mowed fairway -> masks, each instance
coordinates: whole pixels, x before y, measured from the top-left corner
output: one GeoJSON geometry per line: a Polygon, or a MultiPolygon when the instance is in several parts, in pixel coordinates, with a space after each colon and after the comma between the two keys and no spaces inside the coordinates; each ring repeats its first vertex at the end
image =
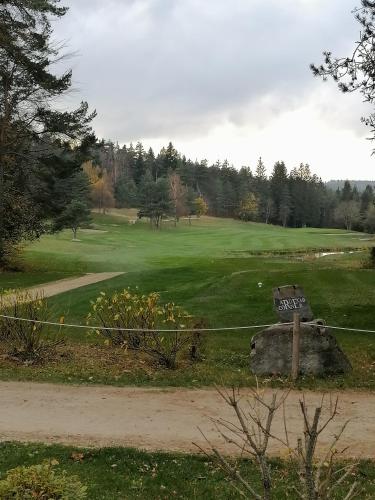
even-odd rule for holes
{"type": "Polygon", "coordinates": [[[236,221],[229,219],[218,219],[205,217],[200,220],[193,220],[191,227],[185,219],[175,227],[172,222],[165,222],[161,231],[152,230],[146,222],[130,225],[126,216],[105,216],[95,215],[95,230],[84,230],[79,232],[79,242],[72,242],[71,232],[67,231],[57,235],[44,237],[41,241],[29,247],[26,253],[27,259],[38,264],[48,263],[48,270],[68,270],[86,272],[119,271],[137,271],[154,268],[179,266],[181,262],[188,263],[189,259],[202,258],[226,258],[236,256],[248,256],[249,253],[286,251],[342,249],[350,249],[362,247],[368,244],[368,236],[339,230],[303,229],[285,229],[280,227],[236,221]]]}
{"type": "MultiPolygon", "coordinates": [[[[46,282],[53,276],[82,274],[88,272],[122,271],[126,274],[106,282],[72,291],[49,299],[55,318],[65,315],[66,321],[84,324],[92,300],[103,290],[109,292],[126,287],[137,288],[142,293],[157,291],[165,302],[173,301],[213,327],[241,326],[277,322],[272,306],[272,287],[297,283],[304,287],[316,317],[322,317],[331,325],[375,329],[375,271],[362,268],[365,252],[315,258],[315,253],[320,250],[350,250],[375,244],[365,235],[335,230],[291,229],[220,219],[203,218],[192,222],[182,221],[176,229],[172,223],[165,223],[162,231],[153,231],[146,222],[130,226],[124,212],[113,216],[95,216],[95,230],[81,231],[78,236],[81,241],[72,243],[70,231],[47,237],[25,249],[24,258],[29,270],[24,285],[46,282]]],[[[158,370],[132,363],[128,358],[108,366],[109,353],[98,361],[88,351],[104,341],[95,334],[88,334],[83,330],[67,330],[66,334],[78,349],[85,349],[85,361],[64,360],[57,365],[40,367],[2,366],[0,376],[4,379],[12,378],[85,383],[196,386],[223,382],[247,385],[255,382],[248,369],[250,339],[255,331],[214,332],[207,335],[206,361],[174,371],[158,370]]],[[[353,363],[354,371],[351,375],[323,381],[303,379],[301,385],[311,387],[375,387],[375,334],[340,332],[337,337],[353,363]]],[[[16,278],[10,274],[0,275],[0,286],[11,287],[12,279],[22,286],[23,274],[19,273],[16,278]]],[[[284,384],[277,380],[272,383],[284,384]]]]}

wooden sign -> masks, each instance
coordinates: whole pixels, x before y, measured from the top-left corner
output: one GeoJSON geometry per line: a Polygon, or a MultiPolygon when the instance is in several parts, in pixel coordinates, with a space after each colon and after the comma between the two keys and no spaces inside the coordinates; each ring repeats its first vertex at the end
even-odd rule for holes
{"type": "Polygon", "coordinates": [[[305,322],[311,321],[314,319],[312,311],[302,288],[297,285],[290,286],[284,286],[276,288],[273,291],[274,303],[275,309],[282,323],[293,322],[293,316],[296,311],[300,314],[300,321],[305,322]]]}

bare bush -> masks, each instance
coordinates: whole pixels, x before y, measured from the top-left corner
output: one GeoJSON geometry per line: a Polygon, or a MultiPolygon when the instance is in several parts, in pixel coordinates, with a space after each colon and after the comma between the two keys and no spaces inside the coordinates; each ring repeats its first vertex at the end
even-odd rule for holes
{"type": "Polygon", "coordinates": [[[317,458],[317,446],[320,435],[337,416],[338,400],[330,400],[327,417],[323,416],[324,397],[320,405],[314,409],[312,419],[309,418],[309,412],[304,398],[299,401],[304,430],[303,437],[298,438],[295,447],[291,446],[285,411],[285,402],[289,393],[278,394],[274,393],[268,396],[257,389],[252,390],[251,398],[243,404],[239,391],[233,390],[217,390],[223,399],[233,410],[236,419],[235,423],[222,419],[212,419],[219,434],[226,443],[234,446],[241,458],[246,457],[252,458],[258,466],[260,473],[260,485],[254,480],[250,481],[241,474],[238,464],[227,458],[202,434],[210,448],[211,454],[198,445],[200,450],[208,456],[212,456],[224,471],[241,497],[259,500],[272,500],[274,491],[274,487],[269,449],[270,440],[276,440],[284,446],[289,457],[289,470],[295,470],[299,483],[298,487],[285,484],[285,492],[288,496],[292,488],[294,497],[306,500],[331,500],[335,498],[350,500],[358,496],[358,482],[352,480],[356,464],[341,465],[337,459],[339,455],[336,447],[348,423],[342,426],[321,459],[317,458]],[[272,428],[274,417],[281,407],[283,410],[284,436],[278,436],[273,433],[272,428]],[[338,488],[346,488],[344,495],[337,497],[338,488]]]}
{"type": "Polygon", "coordinates": [[[191,332],[190,343],[190,348],[189,357],[192,362],[198,362],[203,360],[205,356],[207,347],[207,336],[204,330],[208,325],[204,319],[197,319],[193,324],[193,331],[191,332]]]}
{"type": "Polygon", "coordinates": [[[41,362],[53,357],[58,346],[63,344],[64,342],[60,335],[53,333],[48,325],[42,323],[49,320],[49,311],[47,302],[42,295],[34,296],[26,292],[20,291],[16,291],[10,295],[4,294],[0,296],[0,338],[0,342],[2,347],[8,356],[29,364],[41,362]],[[19,320],[24,319],[28,321],[19,320]]]}
{"type": "Polygon", "coordinates": [[[142,350],[156,361],[158,365],[170,369],[175,369],[177,366],[178,358],[185,357],[191,343],[191,339],[189,335],[184,332],[180,332],[176,331],[176,332],[151,333],[146,336],[142,346],[142,350]]]}
{"type": "MultiPolygon", "coordinates": [[[[335,448],[347,426],[348,422],[343,425],[337,435],[335,435],[328,449],[320,461],[315,458],[317,444],[319,437],[322,433],[335,418],[338,414],[338,399],[336,398],[334,402],[330,401],[328,412],[328,416],[324,419],[322,416],[324,397],[320,405],[313,410],[313,417],[309,419],[309,412],[304,397],[300,402],[301,416],[302,414],[304,425],[304,438],[298,438],[297,448],[293,451],[297,458],[299,478],[304,491],[294,490],[299,498],[308,500],[333,499],[336,490],[354,471],[356,464],[347,465],[338,470],[336,466],[336,459],[339,453],[335,448]]],[[[357,492],[357,483],[353,482],[344,498],[348,500],[354,497],[357,492]]],[[[286,430],[286,444],[289,445],[288,434],[286,430]]]]}

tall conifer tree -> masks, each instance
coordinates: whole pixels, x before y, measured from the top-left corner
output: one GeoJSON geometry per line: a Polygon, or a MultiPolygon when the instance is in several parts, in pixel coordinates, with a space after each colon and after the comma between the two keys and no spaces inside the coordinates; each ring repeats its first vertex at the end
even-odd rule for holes
{"type": "Polygon", "coordinates": [[[77,173],[83,158],[79,154],[92,142],[90,124],[94,114],[88,114],[87,102],[74,111],[59,111],[54,106],[56,99],[66,93],[71,86],[71,71],[58,76],[53,72],[51,66],[60,53],[51,39],[52,34],[51,19],[63,17],[68,9],[59,6],[59,0],[11,0],[0,3],[0,16],[1,35],[0,40],[0,265],[5,261],[7,252],[22,239],[38,237],[46,228],[43,218],[50,215],[50,206],[41,206],[34,198],[35,193],[48,189],[53,200],[51,175],[66,178],[77,173]]]}

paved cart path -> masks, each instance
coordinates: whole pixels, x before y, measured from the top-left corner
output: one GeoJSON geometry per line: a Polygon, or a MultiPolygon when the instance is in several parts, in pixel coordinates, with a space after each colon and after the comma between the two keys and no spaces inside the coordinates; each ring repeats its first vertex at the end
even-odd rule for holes
{"type": "MultiPolygon", "coordinates": [[[[119,445],[145,449],[190,452],[197,450],[192,443],[205,443],[197,429],[198,425],[218,447],[228,453],[234,452],[230,446],[223,446],[209,417],[221,417],[233,421],[232,413],[215,390],[121,388],[102,386],[78,386],[9,382],[0,382],[0,441],[15,440],[29,442],[39,441],[49,443],[55,442],[92,447],[119,445]]],[[[340,448],[348,447],[346,457],[367,457],[375,459],[375,393],[345,391],[338,394],[340,414],[335,421],[322,436],[321,445],[326,445],[347,419],[351,421],[342,439],[340,448]]],[[[293,444],[302,430],[299,406],[300,392],[292,391],[287,400],[286,416],[293,444]]],[[[281,411],[276,415],[273,432],[279,435],[283,434],[283,420],[281,411]]],[[[322,393],[305,392],[308,404],[319,404],[322,393]]],[[[284,448],[276,442],[271,442],[272,453],[285,454],[284,448]]]]}
{"type": "MultiPolygon", "coordinates": [[[[45,297],[51,297],[66,292],[89,285],[112,279],[125,273],[122,272],[104,272],[102,273],[90,273],[80,277],[64,279],[28,288],[26,290],[31,296],[42,295],[45,297]]],[[[12,302],[14,295],[6,296],[6,300],[12,302]]]]}

